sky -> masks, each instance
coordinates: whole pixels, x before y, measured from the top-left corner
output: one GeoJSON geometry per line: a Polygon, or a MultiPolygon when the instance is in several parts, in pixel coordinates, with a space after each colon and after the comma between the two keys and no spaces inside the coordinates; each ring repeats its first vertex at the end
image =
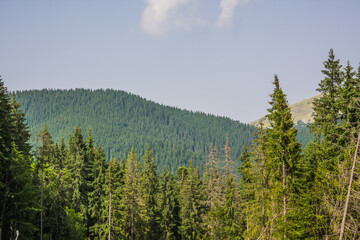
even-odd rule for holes
{"type": "Polygon", "coordinates": [[[246,123],[259,118],[267,113],[274,74],[279,76],[280,84],[287,96],[290,104],[317,95],[316,89],[323,76],[321,72],[330,48],[334,49],[335,55],[344,66],[349,60],[353,67],[358,68],[360,60],[360,0],[354,0],[81,0],[0,0],[0,74],[9,90],[41,89],[46,88],[64,89],[77,88],[103,89],[110,88],[129,92],[161,104],[228,117],[246,123]]]}

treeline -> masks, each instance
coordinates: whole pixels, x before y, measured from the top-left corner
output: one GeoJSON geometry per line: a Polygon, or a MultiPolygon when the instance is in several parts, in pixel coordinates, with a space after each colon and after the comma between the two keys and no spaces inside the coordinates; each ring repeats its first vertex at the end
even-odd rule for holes
{"type": "MultiPolygon", "coordinates": [[[[93,134],[96,138],[96,145],[101,143],[108,161],[116,157],[123,158],[133,147],[139,154],[143,155],[148,144],[156,156],[156,163],[161,171],[165,165],[169,171],[176,172],[179,166],[188,165],[190,161],[204,173],[204,160],[210,149],[210,141],[219,146],[224,146],[226,133],[231,143],[237,143],[232,148],[231,152],[233,156],[239,157],[245,145],[250,143],[254,140],[253,133],[257,130],[253,127],[224,117],[219,117],[203,113],[186,111],[171,107],[161,105],[122,91],[112,90],[87,90],[83,89],[65,90],[57,90],[45,89],[43,90],[17,91],[16,98],[27,117],[27,122],[32,136],[29,143],[36,147],[36,135],[46,125],[55,142],[60,142],[63,137],[67,143],[68,136],[76,125],[85,130],[92,129],[93,134]]],[[[224,160],[220,159],[223,164],[224,160]]]]}
{"type": "Polygon", "coordinates": [[[165,168],[158,176],[153,154],[149,147],[146,150],[144,156],[140,159],[133,148],[121,162],[116,158],[108,163],[101,145],[96,146],[91,131],[84,137],[81,129],[77,127],[69,137],[68,145],[63,139],[59,144],[54,142],[46,127],[36,136],[38,144],[31,155],[27,142],[30,136],[24,123],[25,116],[14,99],[10,96],[0,79],[1,107],[1,168],[0,203],[2,207],[0,222],[0,239],[65,239],[200,239],[213,236],[222,236],[237,237],[241,228],[236,222],[240,212],[236,204],[239,199],[238,191],[233,177],[232,162],[228,137],[224,149],[226,169],[222,170],[217,167],[219,158],[214,145],[211,145],[208,166],[203,177],[190,161],[188,167],[180,167],[174,175],[165,168]],[[228,177],[225,184],[224,173],[228,177]]]}
{"type": "Polygon", "coordinates": [[[24,121],[24,115],[15,100],[11,98],[0,80],[0,111],[1,117],[0,134],[1,152],[0,199],[1,209],[0,228],[2,239],[15,239],[18,233],[24,239],[82,239],[323,239],[358,239],[360,235],[360,194],[360,170],[356,163],[358,158],[360,106],[360,66],[357,72],[348,64],[343,68],[330,49],[329,57],[324,63],[324,79],[320,82],[318,91],[323,95],[314,102],[315,117],[314,122],[310,127],[316,139],[303,150],[296,138],[297,134],[286,98],[276,75],[267,117],[272,125],[267,129],[260,127],[251,146],[246,147],[239,159],[242,164],[238,169],[232,167],[232,156],[228,137],[219,152],[213,143],[209,145],[204,174],[190,162],[178,168],[174,174],[165,167],[161,172],[156,170],[155,156],[148,146],[141,158],[132,147],[124,159],[107,161],[102,145],[96,145],[90,131],[86,139],[79,127],[70,136],[67,146],[63,141],[59,144],[53,142],[46,127],[37,136],[39,143],[32,157],[27,141],[29,137],[24,121]],[[224,163],[225,169],[218,165],[224,163]],[[241,174],[237,179],[237,170],[241,174]]]}
{"type": "Polygon", "coordinates": [[[331,49],[328,58],[324,63],[324,79],[320,82],[318,90],[322,95],[314,101],[314,123],[309,126],[315,138],[302,152],[299,144],[295,138],[297,132],[291,119],[291,114],[284,94],[275,75],[275,87],[271,100],[268,118],[272,126],[268,129],[259,128],[256,139],[248,151],[243,152],[241,171],[242,176],[240,184],[242,215],[245,223],[243,239],[358,239],[360,235],[360,195],[359,166],[355,165],[359,155],[357,149],[359,135],[360,105],[360,66],[356,73],[348,62],[345,67],[340,66],[340,61],[336,59],[331,49]]]}

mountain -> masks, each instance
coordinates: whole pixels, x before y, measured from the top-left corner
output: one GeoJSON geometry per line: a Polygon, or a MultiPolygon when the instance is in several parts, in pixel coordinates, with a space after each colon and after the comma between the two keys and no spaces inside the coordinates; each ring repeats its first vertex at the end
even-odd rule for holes
{"type": "MultiPolygon", "coordinates": [[[[290,107],[292,114],[295,125],[296,124],[295,128],[298,129],[297,139],[302,145],[304,147],[313,139],[313,135],[309,132],[309,127],[308,129],[309,124],[313,122],[314,111],[313,108],[313,103],[314,99],[318,98],[321,96],[319,95],[312,97],[290,105],[290,107]]],[[[270,125],[269,121],[267,120],[266,116],[264,116],[254,121],[250,122],[250,125],[257,127],[259,127],[261,122],[263,123],[265,128],[269,127],[270,125]]]]}
{"type": "Polygon", "coordinates": [[[239,157],[245,144],[251,144],[256,127],[235,121],[225,117],[220,117],[208,114],[183,110],[177,108],[161,105],[132,94],[116,90],[88,90],[84,89],[58,90],[46,89],[42,90],[15,91],[16,99],[21,105],[25,113],[32,137],[30,141],[31,145],[36,146],[36,135],[46,125],[55,142],[60,142],[63,137],[66,141],[76,126],[80,127],[85,137],[90,128],[97,144],[101,144],[107,155],[108,160],[116,157],[123,158],[133,147],[141,157],[145,151],[148,144],[156,156],[157,168],[162,170],[165,165],[169,170],[174,171],[180,166],[187,165],[191,160],[196,167],[204,170],[206,160],[209,154],[211,141],[217,148],[220,160],[224,161],[223,152],[227,133],[231,149],[231,154],[234,161],[239,157]]]}
{"type": "MultiPolygon", "coordinates": [[[[296,124],[308,124],[312,122],[313,120],[314,113],[313,108],[313,100],[320,97],[320,95],[315,96],[290,105],[291,110],[295,125],[296,124]]],[[[251,125],[258,127],[260,124],[260,122],[263,122],[265,128],[270,126],[269,122],[265,116],[262,117],[254,121],[250,122],[250,126],[251,125]]]]}

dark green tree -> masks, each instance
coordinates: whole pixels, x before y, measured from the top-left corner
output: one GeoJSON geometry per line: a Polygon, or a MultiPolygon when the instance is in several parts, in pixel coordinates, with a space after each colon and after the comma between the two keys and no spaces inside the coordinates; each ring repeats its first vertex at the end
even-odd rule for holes
{"type": "Polygon", "coordinates": [[[149,146],[148,146],[143,159],[144,167],[143,172],[143,176],[142,187],[144,192],[143,195],[145,203],[144,206],[145,214],[144,219],[146,227],[145,232],[145,239],[159,239],[160,235],[160,229],[159,220],[160,216],[159,207],[157,203],[157,200],[159,192],[159,180],[156,171],[156,166],[153,154],[149,146]]]}
{"type": "Polygon", "coordinates": [[[114,160],[110,161],[107,169],[106,176],[106,181],[105,188],[106,192],[105,196],[106,196],[104,203],[105,203],[105,213],[104,224],[103,228],[107,234],[108,239],[118,239],[123,238],[122,232],[122,228],[121,202],[123,195],[122,189],[124,184],[124,177],[125,165],[124,160],[121,164],[116,157],[114,160]]]}
{"type": "Polygon", "coordinates": [[[256,138],[250,148],[250,153],[244,152],[241,158],[242,162],[240,169],[239,168],[241,177],[240,182],[240,192],[242,199],[241,205],[242,215],[242,220],[244,223],[244,230],[243,237],[246,239],[256,239],[258,238],[269,239],[271,235],[271,231],[270,230],[274,224],[274,221],[277,215],[273,216],[272,212],[273,205],[271,205],[270,182],[270,170],[268,162],[267,151],[268,144],[267,140],[266,129],[263,128],[263,124],[261,123],[257,133],[255,134],[256,138]]]}
{"type": "Polygon", "coordinates": [[[19,106],[14,99],[10,102],[10,96],[0,76],[0,207],[0,239],[10,239],[15,238],[18,233],[21,233],[22,239],[31,239],[36,227],[33,220],[36,212],[36,199],[37,193],[33,184],[35,178],[32,163],[31,157],[27,143],[29,136],[25,122],[24,114],[19,110],[19,106]]]}
{"type": "Polygon", "coordinates": [[[171,173],[167,171],[165,166],[160,178],[159,187],[159,194],[160,192],[159,201],[159,207],[161,215],[160,221],[161,231],[161,236],[159,239],[169,240],[180,239],[179,229],[180,223],[180,208],[178,198],[178,191],[175,179],[171,173]]]}
{"type": "Polygon", "coordinates": [[[239,197],[236,185],[232,176],[231,175],[227,177],[226,182],[225,203],[223,213],[223,227],[224,225],[222,237],[224,239],[242,239],[242,232],[243,230],[241,224],[241,214],[239,206],[240,204],[239,197]]]}
{"type": "Polygon", "coordinates": [[[289,217],[289,213],[291,215],[292,204],[296,199],[296,195],[297,191],[294,187],[297,180],[296,175],[297,168],[301,157],[301,145],[297,142],[296,137],[297,130],[294,128],[294,124],[292,119],[292,115],[285,95],[280,87],[277,75],[276,74],[273,83],[275,87],[274,92],[269,96],[271,97],[269,113],[267,117],[270,122],[270,127],[267,131],[267,143],[268,141],[267,151],[269,168],[271,171],[270,175],[271,177],[270,181],[274,207],[273,208],[274,214],[279,216],[275,222],[277,226],[274,225],[274,229],[273,236],[280,238],[286,238],[291,235],[291,222],[289,217]]]}
{"type": "Polygon", "coordinates": [[[144,220],[143,218],[144,214],[143,199],[141,185],[142,176],[140,162],[139,164],[138,158],[133,148],[132,148],[128,156],[125,167],[123,191],[123,196],[121,201],[122,209],[122,226],[124,238],[129,239],[139,239],[144,238],[144,220]]]}
{"type": "Polygon", "coordinates": [[[190,163],[189,168],[180,168],[178,172],[180,189],[179,196],[179,201],[181,208],[180,214],[181,220],[180,232],[183,239],[200,239],[204,237],[205,231],[205,227],[203,222],[205,206],[205,201],[202,191],[203,191],[200,177],[193,166],[191,162],[190,163]]]}
{"type": "Polygon", "coordinates": [[[105,154],[103,150],[100,145],[95,151],[93,167],[91,174],[91,178],[95,180],[91,183],[91,187],[92,191],[87,194],[89,195],[88,200],[89,204],[88,209],[90,217],[93,223],[90,227],[90,234],[92,239],[103,239],[107,236],[107,232],[103,229],[104,223],[105,218],[103,217],[108,213],[103,210],[106,209],[105,202],[105,182],[106,170],[107,166],[105,154]]]}

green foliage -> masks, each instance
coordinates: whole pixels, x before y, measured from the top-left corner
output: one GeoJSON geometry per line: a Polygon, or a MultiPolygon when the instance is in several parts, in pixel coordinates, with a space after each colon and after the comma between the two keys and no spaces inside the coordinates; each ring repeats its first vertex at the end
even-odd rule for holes
{"type": "Polygon", "coordinates": [[[122,222],[121,207],[121,201],[123,194],[124,176],[125,166],[124,162],[120,163],[116,157],[114,160],[110,161],[107,169],[106,176],[105,192],[104,207],[105,207],[103,217],[103,229],[104,233],[108,234],[113,239],[120,239],[122,236],[122,230],[121,226],[122,222]]]}
{"type": "Polygon", "coordinates": [[[143,206],[144,204],[142,196],[141,179],[142,176],[141,171],[141,167],[136,154],[133,147],[128,155],[128,156],[125,168],[122,204],[123,228],[124,233],[123,234],[125,238],[130,239],[137,239],[144,238],[144,210],[143,206]]]}
{"type": "Polygon", "coordinates": [[[145,239],[159,239],[160,235],[160,228],[159,221],[160,215],[159,208],[157,203],[159,191],[159,180],[156,171],[156,167],[152,151],[151,151],[149,145],[143,158],[144,169],[143,170],[143,179],[142,183],[144,203],[144,207],[145,235],[145,239]]]}
{"type": "MultiPolygon", "coordinates": [[[[356,143],[356,139],[359,132],[359,123],[360,111],[359,96],[360,82],[359,73],[354,72],[349,62],[342,71],[340,61],[335,59],[333,50],[331,48],[327,61],[324,62],[324,79],[320,82],[318,90],[322,95],[314,103],[314,109],[316,113],[311,129],[315,134],[315,141],[311,148],[316,150],[316,155],[307,150],[309,161],[316,163],[314,171],[315,176],[313,190],[317,193],[321,193],[314,205],[316,217],[320,223],[317,228],[318,236],[337,236],[340,232],[340,225],[342,220],[346,194],[349,182],[350,170],[356,143]]],[[[354,184],[351,195],[348,213],[348,220],[344,238],[354,239],[359,238],[358,230],[359,222],[358,217],[360,212],[355,206],[360,202],[356,192],[360,190],[358,184],[354,184]]],[[[359,173],[359,169],[355,168],[355,175],[359,173]]]]}
{"type": "MultiPolygon", "coordinates": [[[[229,134],[229,141],[234,144],[231,152],[231,156],[239,156],[244,145],[252,142],[255,128],[223,117],[218,117],[202,113],[186,111],[157,104],[126,92],[113,90],[91,90],[77,89],[73,90],[43,90],[21,91],[16,92],[16,96],[27,116],[27,122],[34,137],[46,124],[55,141],[59,143],[62,138],[67,139],[74,126],[78,126],[83,129],[92,129],[93,134],[97,137],[96,144],[101,144],[107,156],[107,161],[116,157],[122,158],[134,147],[141,156],[145,153],[146,147],[150,146],[155,156],[159,172],[166,166],[168,170],[174,173],[179,166],[187,165],[190,161],[203,172],[204,168],[203,162],[209,151],[209,143],[213,141],[216,146],[225,146],[225,135],[229,134]]],[[[36,142],[33,137],[30,142],[34,146],[36,142]]]]}
{"type": "Polygon", "coordinates": [[[178,189],[173,175],[164,168],[162,175],[160,176],[159,189],[160,196],[159,197],[159,207],[161,215],[160,221],[161,231],[162,233],[160,239],[171,240],[176,239],[180,239],[179,231],[180,219],[180,208],[178,196],[178,189]]]}
{"type": "Polygon", "coordinates": [[[181,221],[180,232],[183,239],[202,239],[204,235],[205,228],[202,217],[204,213],[204,197],[201,186],[201,181],[200,177],[193,166],[191,162],[190,163],[189,168],[180,169],[181,172],[178,173],[179,177],[179,202],[182,207],[180,213],[181,221]]]}
{"type": "Polygon", "coordinates": [[[90,184],[91,186],[91,190],[88,195],[88,212],[91,223],[89,228],[90,234],[94,239],[102,239],[101,235],[102,236],[106,235],[106,230],[104,233],[104,220],[103,215],[108,213],[104,212],[105,208],[104,203],[105,205],[105,193],[104,189],[106,173],[107,164],[105,159],[105,155],[100,145],[99,148],[95,150],[94,159],[92,170],[90,174],[93,180],[90,184]]]}
{"type": "MultiPolygon", "coordinates": [[[[55,133],[56,144],[47,127],[41,126],[41,132],[31,137],[37,141],[31,154],[28,142],[30,137],[20,105],[9,94],[0,78],[0,239],[14,239],[18,232],[21,239],[134,239],[336,239],[340,233],[340,226],[345,207],[345,198],[348,191],[352,162],[360,126],[360,66],[357,72],[348,64],[343,68],[330,49],[329,58],[324,63],[324,79],[320,82],[318,91],[323,95],[314,102],[315,118],[310,128],[314,136],[314,141],[310,142],[307,125],[303,124],[296,130],[287,101],[276,76],[268,116],[271,126],[268,130],[260,125],[249,148],[244,144],[253,138],[248,135],[255,130],[229,120],[157,105],[134,96],[113,90],[99,91],[82,90],[56,91],[50,90],[18,92],[18,97],[26,103],[25,110],[32,116],[29,121],[34,130],[46,121],[55,133]],[[80,127],[76,127],[65,145],[65,132],[69,124],[90,127],[108,144],[104,149],[93,136],[90,129],[86,141],[80,127]],[[237,156],[244,145],[244,150],[240,156],[239,179],[232,172],[231,156],[237,156]],[[127,158],[120,162],[116,158],[107,163],[106,158],[129,151],[127,158]],[[153,145],[154,152],[147,147],[140,161],[135,150],[145,145],[153,145]],[[224,146],[225,156],[218,156],[215,145],[224,146]],[[302,151],[299,139],[307,141],[306,148],[302,151]],[[225,137],[227,131],[229,135],[225,142],[219,141],[225,137]],[[200,175],[200,169],[204,169],[204,176],[200,175]],[[162,172],[155,169],[165,166],[162,172]],[[109,128],[114,135],[109,137],[109,128]],[[230,152],[230,142],[234,148],[230,152]],[[99,125],[94,124],[95,117],[99,125]],[[171,174],[176,171],[176,178],[171,174]]],[[[357,164],[354,170],[355,179],[350,190],[344,235],[346,239],[359,239],[360,168],[357,164]]]]}
{"type": "Polygon", "coordinates": [[[36,227],[33,220],[37,211],[36,199],[38,195],[33,183],[34,175],[32,165],[32,161],[27,143],[29,136],[24,120],[24,115],[15,100],[10,100],[9,94],[0,76],[0,207],[0,239],[12,239],[13,236],[16,236],[16,232],[21,232],[23,239],[31,239],[36,229],[36,227]]]}

